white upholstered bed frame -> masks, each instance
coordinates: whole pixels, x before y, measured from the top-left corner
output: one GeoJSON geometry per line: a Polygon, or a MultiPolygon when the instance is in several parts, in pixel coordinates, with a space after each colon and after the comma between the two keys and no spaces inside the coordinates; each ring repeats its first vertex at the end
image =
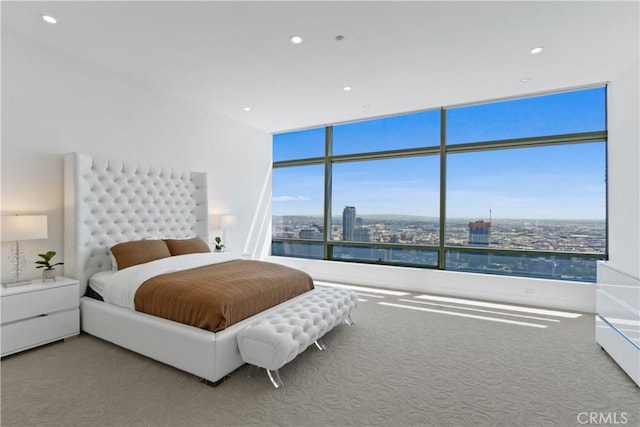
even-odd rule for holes
{"type": "Polygon", "coordinates": [[[82,331],[195,375],[211,382],[217,382],[243,364],[237,345],[236,335],[246,324],[275,310],[278,306],[236,324],[222,331],[215,333],[126,309],[85,296],[89,277],[99,271],[112,269],[109,248],[113,243],[150,238],[179,238],[199,236],[208,242],[207,174],[92,157],[78,153],[65,154],[65,274],[79,280],[81,297],[81,327],[82,331]]]}

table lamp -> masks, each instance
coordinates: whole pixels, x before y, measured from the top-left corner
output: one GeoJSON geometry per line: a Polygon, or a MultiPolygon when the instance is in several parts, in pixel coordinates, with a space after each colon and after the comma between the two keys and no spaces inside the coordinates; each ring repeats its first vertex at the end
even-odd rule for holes
{"type": "Polygon", "coordinates": [[[28,240],[46,239],[48,237],[47,228],[47,215],[16,215],[12,216],[2,216],[1,229],[1,241],[15,241],[15,247],[13,247],[8,257],[12,264],[12,272],[14,276],[12,281],[2,285],[6,287],[26,284],[31,282],[31,280],[21,280],[20,276],[24,268],[28,261],[20,244],[21,241],[28,240]]]}

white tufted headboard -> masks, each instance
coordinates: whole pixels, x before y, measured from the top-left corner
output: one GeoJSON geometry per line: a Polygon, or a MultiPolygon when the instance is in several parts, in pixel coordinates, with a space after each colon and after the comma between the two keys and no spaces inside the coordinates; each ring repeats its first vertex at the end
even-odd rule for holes
{"type": "Polygon", "coordinates": [[[86,154],[68,153],[65,157],[64,197],[65,221],[65,275],[78,279],[80,283],[80,294],[85,294],[89,277],[96,272],[112,268],[108,247],[119,242],[149,238],[179,238],[199,236],[208,242],[208,224],[207,181],[206,173],[193,172],[101,158],[94,158],[86,154]]]}

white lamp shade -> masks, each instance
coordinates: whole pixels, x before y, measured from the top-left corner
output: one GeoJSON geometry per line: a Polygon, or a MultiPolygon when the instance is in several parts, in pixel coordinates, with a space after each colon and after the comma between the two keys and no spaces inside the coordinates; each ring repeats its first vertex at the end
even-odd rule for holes
{"type": "Polygon", "coordinates": [[[212,230],[217,230],[222,228],[222,215],[218,214],[211,214],[209,217],[209,229],[212,230]]]}
{"type": "Polygon", "coordinates": [[[2,216],[1,241],[19,241],[28,240],[45,239],[48,237],[47,222],[47,215],[15,215],[13,216],[2,216]]]}
{"type": "Polygon", "coordinates": [[[236,224],[236,216],[229,214],[210,214],[209,219],[209,226],[210,230],[217,230],[225,228],[232,227],[236,224]]]}
{"type": "Polygon", "coordinates": [[[222,215],[221,218],[221,224],[223,228],[232,227],[236,224],[236,216],[227,214],[228,215],[222,215]]]}

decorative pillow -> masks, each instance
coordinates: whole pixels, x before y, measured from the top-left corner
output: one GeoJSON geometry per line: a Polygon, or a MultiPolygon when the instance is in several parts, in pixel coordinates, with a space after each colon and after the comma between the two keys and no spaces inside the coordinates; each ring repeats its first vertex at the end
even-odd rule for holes
{"type": "Polygon", "coordinates": [[[172,256],[168,248],[164,241],[160,240],[141,240],[119,243],[111,247],[111,252],[116,262],[118,270],[156,260],[172,256]]]}
{"type": "Polygon", "coordinates": [[[198,237],[183,239],[163,239],[170,252],[172,256],[189,254],[196,253],[203,253],[211,251],[208,245],[202,239],[198,237]]]}
{"type": "MultiPolygon", "coordinates": [[[[112,267],[111,270],[116,271],[118,270],[118,266],[117,261],[113,253],[109,249],[109,254],[111,262],[112,267]]],[[[157,237],[146,237],[141,240],[161,240],[161,238],[156,236],[157,237]]],[[[126,243],[124,242],[113,242],[112,247],[116,245],[118,243],[126,243]]]]}

